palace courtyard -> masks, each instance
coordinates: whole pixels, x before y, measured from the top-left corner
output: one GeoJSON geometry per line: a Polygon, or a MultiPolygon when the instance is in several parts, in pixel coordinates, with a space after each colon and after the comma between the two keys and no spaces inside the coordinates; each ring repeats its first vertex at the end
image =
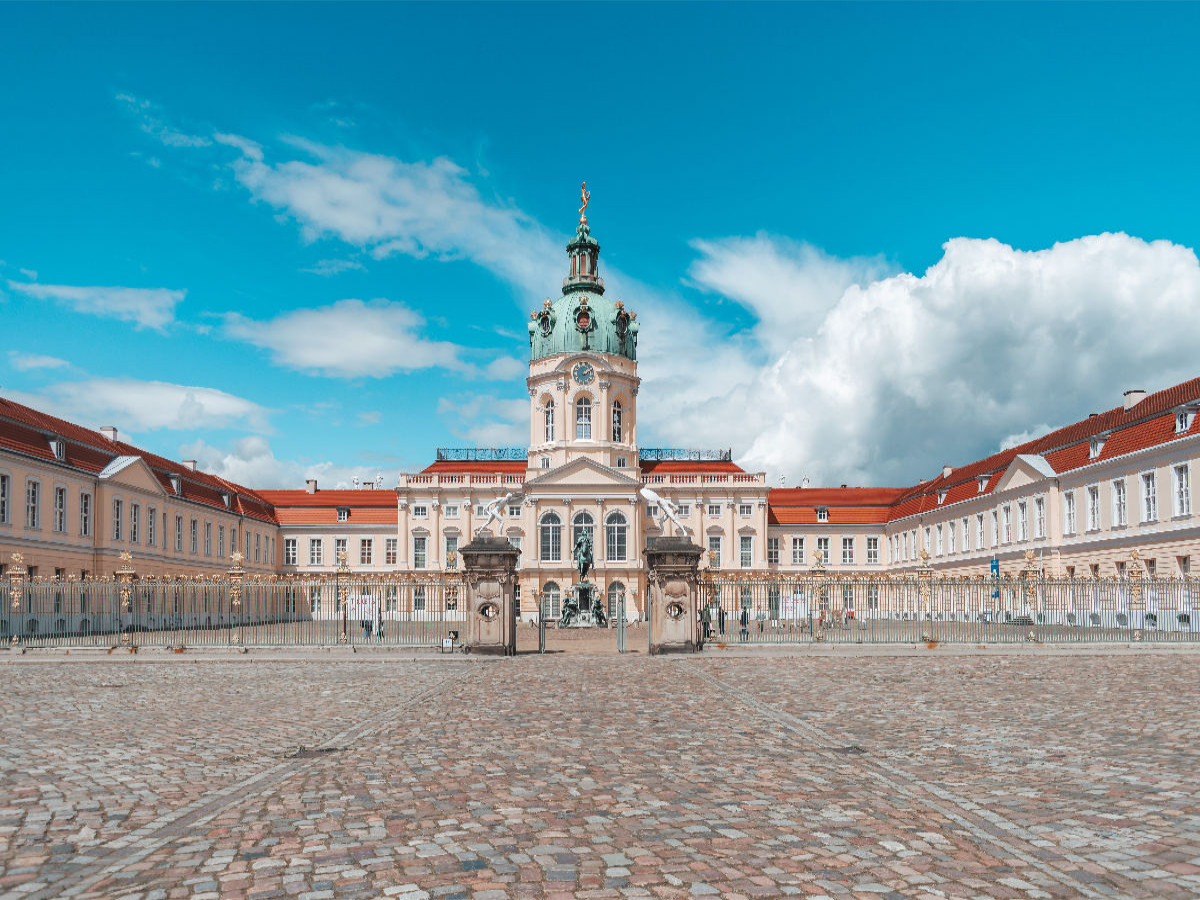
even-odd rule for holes
{"type": "Polygon", "coordinates": [[[798,654],[710,651],[687,657],[649,657],[631,628],[629,654],[559,651],[499,658],[397,652],[255,651],[242,655],[7,652],[0,662],[0,895],[16,898],[280,898],[735,897],[930,898],[1191,898],[1200,895],[1200,656],[1188,648],[1013,648],[1008,650],[868,648],[798,654]]]}

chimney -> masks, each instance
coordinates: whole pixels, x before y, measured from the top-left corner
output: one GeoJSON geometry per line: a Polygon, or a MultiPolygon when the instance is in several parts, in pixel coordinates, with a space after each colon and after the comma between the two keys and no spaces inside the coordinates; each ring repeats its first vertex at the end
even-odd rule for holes
{"type": "Polygon", "coordinates": [[[839,486],[843,489],[847,488],[848,486],[848,485],[844,483],[839,486]]]}
{"type": "Polygon", "coordinates": [[[305,481],[306,487],[306,491],[311,494],[316,493],[318,489],[318,481],[315,479],[309,479],[305,481]]]}
{"type": "Polygon", "coordinates": [[[182,460],[181,464],[190,471],[195,472],[196,470],[197,460],[182,460]]]}
{"type": "Polygon", "coordinates": [[[951,474],[953,472],[953,468],[949,465],[943,465],[942,476],[944,478],[948,478],[951,474]]]}
{"type": "Polygon", "coordinates": [[[113,426],[105,426],[100,429],[101,434],[110,441],[115,443],[118,439],[118,429],[113,426]]]}
{"type": "Polygon", "coordinates": [[[1124,392],[1124,409],[1128,411],[1142,401],[1146,396],[1146,391],[1141,389],[1132,389],[1124,392]]]}

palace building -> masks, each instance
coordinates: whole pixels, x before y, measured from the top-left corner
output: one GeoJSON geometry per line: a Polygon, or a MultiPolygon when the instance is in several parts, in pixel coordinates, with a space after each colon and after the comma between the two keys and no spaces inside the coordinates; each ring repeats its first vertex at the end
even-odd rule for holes
{"type": "Polygon", "coordinates": [[[528,321],[529,441],[523,448],[440,449],[425,470],[401,476],[394,490],[372,481],[350,490],[324,490],[313,480],[299,490],[252,490],[120,442],[115,428],[90,430],[0,398],[0,560],[19,552],[38,575],[110,574],[128,549],[140,574],[223,572],[234,549],[242,551],[248,571],[263,574],[332,573],[342,559],[354,573],[450,573],[458,567],[458,552],[487,520],[485,506],[503,500],[491,529],[520,549],[519,586],[522,614],[532,617],[540,593],[556,616],[566,589],[576,578],[570,550],[582,530],[591,533],[595,562],[591,580],[611,603],[623,591],[641,610],[647,584],[644,548],[660,534],[660,512],[639,493],[645,487],[671,502],[705,556],[703,567],[726,574],[796,575],[820,563],[826,570],[867,574],[904,573],[925,565],[952,576],[986,574],[994,559],[1006,574],[1035,563],[1045,574],[1084,577],[1122,574],[1135,549],[1148,575],[1187,576],[1200,546],[1200,528],[1190,500],[1190,471],[1200,449],[1200,378],[1149,395],[1128,390],[1119,406],[1008,450],[953,468],[911,487],[768,488],[765,473],[744,471],[727,451],[644,448],[638,442],[638,315],[631,305],[608,298],[599,270],[600,245],[591,234],[584,200],[560,296],[533,310],[528,321]]]}

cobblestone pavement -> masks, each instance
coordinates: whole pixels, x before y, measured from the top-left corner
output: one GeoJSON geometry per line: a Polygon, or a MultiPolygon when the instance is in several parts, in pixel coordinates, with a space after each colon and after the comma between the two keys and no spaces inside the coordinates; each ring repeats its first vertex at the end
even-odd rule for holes
{"type": "Polygon", "coordinates": [[[566,653],[490,660],[457,657],[408,659],[14,661],[0,664],[0,896],[35,898],[495,898],[518,897],[1192,898],[1200,896],[1200,720],[1196,655],[1149,653],[1077,656],[648,657],[566,653]]]}

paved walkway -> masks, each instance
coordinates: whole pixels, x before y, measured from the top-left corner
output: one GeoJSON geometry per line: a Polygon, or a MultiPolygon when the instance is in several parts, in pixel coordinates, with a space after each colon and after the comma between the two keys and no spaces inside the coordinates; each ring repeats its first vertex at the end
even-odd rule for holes
{"type": "Polygon", "coordinates": [[[1200,895],[1200,683],[1195,654],[1143,652],[1088,655],[1043,654],[666,658],[565,653],[504,659],[332,656],[286,661],[255,656],[210,660],[168,655],[94,659],[14,657],[0,667],[0,895],[37,898],[495,898],[522,897],[1193,898],[1200,895]]]}

